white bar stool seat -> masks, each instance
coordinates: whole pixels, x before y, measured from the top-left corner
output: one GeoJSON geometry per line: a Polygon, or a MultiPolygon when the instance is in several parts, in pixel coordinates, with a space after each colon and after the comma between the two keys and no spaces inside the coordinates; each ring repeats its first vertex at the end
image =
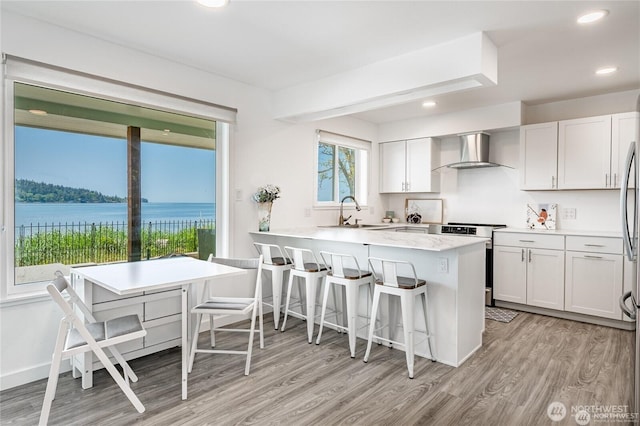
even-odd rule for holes
{"type": "MultiPolygon", "coordinates": [[[[260,254],[262,254],[264,260],[263,269],[271,272],[272,292],[271,304],[267,301],[263,301],[264,305],[272,307],[274,322],[274,328],[278,330],[282,304],[281,298],[284,281],[284,272],[290,270],[292,266],[291,260],[285,255],[280,246],[273,244],[260,243],[254,242],[254,245],[260,254]]],[[[267,297],[265,300],[269,300],[267,297]]]]}
{"type": "Polygon", "coordinates": [[[406,261],[391,260],[369,257],[369,264],[375,278],[375,287],[372,306],[371,318],[376,318],[381,294],[400,297],[404,342],[394,341],[395,317],[395,310],[390,302],[389,338],[376,334],[375,321],[370,322],[367,347],[363,362],[368,362],[373,340],[385,341],[397,346],[404,347],[406,356],[407,367],[410,379],[414,376],[414,353],[415,344],[414,340],[415,328],[414,320],[415,312],[415,302],[416,296],[420,296],[424,317],[426,338],[429,351],[429,358],[434,362],[435,358],[428,320],[427,285],[426,280],[418,279],[413,264],[406,261]],[[398,269],[408,272],[409,277],[398,275],[398,269]]]}
{"type": "Polygon", "coordinates": [[[370,297],[372,293],[372,286],[374,282],[372,273],[368,271],[362,271],[355,257],[349,254],[343,254],[321,251],[320,254],[323,261],[331,270],[326,275],[319,332],[316,340],[316,344],[320,344],[323,328],[325,324],[331,325],[335,327],[339,330],[347,331],[349,340],[349,345],[351,358],[355,358],[356,341],[357,333],[358,303],[361,286],[367,286],[370,297]],[[346,310],[347,326],[329,322],[325,320],[329,292],[333,284],[343,286],[346,294],[346,310]]]}
{"type": "Polygon", "coordinates": [[[319,282],[321,284],[328,271],[326,266],[320,263],[312,250],[285,246],[285,251],[291,261],[293,266],[290,270],[287,291],[284,318],[281,331],[285,330],[288,315],[299,317],[307,322],[308,343],[312,343],[314,328],[316,299],[316,295],[319,282]],[[305,281],[306,304],[303,304],[300,300],[301,314],[290,309],[291,295],[293,283],[295,276],[305,281]],[[306,305],[306,315],[305,310],[306,305]]]}

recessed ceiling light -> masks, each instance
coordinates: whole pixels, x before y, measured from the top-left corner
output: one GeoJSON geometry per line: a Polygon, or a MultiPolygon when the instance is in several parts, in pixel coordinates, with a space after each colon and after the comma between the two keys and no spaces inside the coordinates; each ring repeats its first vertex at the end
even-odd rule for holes
{"type": "Polygon", "coordinates": [[[594,22],[599,20],[606,16],[609,12],[606,10],[599,10],[595,11],[592,11],[582,15],[577,19],[577,22],[581,24],[585,24],[594,22]]]}
{"type": "Polygon", "coordinates": [[[229,2],[229,0],[197,0],[198,3],[206,7],[215,8],[226,6],[229,2]]]}
{"type": "Polygon", "coordinates": [[[596,71],[595,73],[598,75],[605,75],[613,73],[617,71],[617,67],[611,66],[607,67],[604,67],[597,70],[596,71]]]}
{"type": "Polygon", "coordinates": [[[427,108],[436,106],[438,104],[434,101],[426,101],[422,103],[422,106],[427,108]]]}
{"type": "Polygon", "coordinates": [[[47,115],[47,111],[35,109],[31,109],[27,111],[33,115],[37,115],[42,116],[47,115]]]}

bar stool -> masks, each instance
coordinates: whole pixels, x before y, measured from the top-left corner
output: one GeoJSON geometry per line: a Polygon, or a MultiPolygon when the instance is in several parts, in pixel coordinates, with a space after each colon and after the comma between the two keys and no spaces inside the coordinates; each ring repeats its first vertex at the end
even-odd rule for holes
{"type": "Polygon", "coordinates": [[[327,267],[318,261],[312,250],[285,246],[285,251],[293,265],[290,271],[287,290],[286,303],[281,331],[285,330],[288,315],[299,317],[307,322],[308,343],[312,343],[314,327],[317,286],[327,274],[327,267]],[[296,276],[304,280],[306,297],[306,316],[304,313],[305,304],[300,300],[301,313],[290,310],[291,293],[292,289],[293,281],[296,276]]]}
{"type": "Polygon", "coordinates": [[[278,329],[282,304],[281,299],[283,283],[284,283],[284,272],[290,270],[292,266],[291,262],[285,255],[279,245],[253,242],[260,255],[262,253],[264,261],[263,270],[271,271],[272,293],[272,304],[263,300],[263,304],[272,307],[274,322],[274,329],[278,329]]]}
{"type": "Polygon", "coordinates": [[[427,305],[427,286],[425,280],[418,279],[413,264],[409,262],[383,259],[370,257],[369,264],[376,282],[373,299],[371,318],[376,318],[381,294],[399,296],[401,305],[403,323],[404,343],[399,342],[394,340],[395,318],[395,309],[390,308],[389,338],[374,334],[375,330],[375,320],[370,323],[367,348],[364,358],[364,363],[368,361],[374,338],[404,347],[406,355],[407,366],[410,379],[414,374],[414,335],[415,297],[420,296],[424,315],[426,338],[429,350],[429,357],[435,361],[432,343],[432,337],[429,331],[427,305]],[[410,277],[398,276],[398,268],[403,272],[409,272],[410,277]],[[380,270],[380,274],[375,273],[380,270]]]}
{"type": "Polygon", "coordinates": [[[358,307],[359,291],[363,285],[369,289],[370,298],[372,294],[373,277],[372,273],[367,271],[362,271],[354,255],[347,254],[343,254],[321,251],[320,254],[323,261],[329,268],[325,281],[324,293],[319,331],[315,344],[320,344],[323,328],[325,323],[333,326],[340,330],[347,331],[348,335],[351,358],[355,358],[357,330],[358,307]],[[346,310],[347,326],[329,322],[325,320],[329,291],[332,287],[332,284],[344,287],[346,294],[346,310]]]}

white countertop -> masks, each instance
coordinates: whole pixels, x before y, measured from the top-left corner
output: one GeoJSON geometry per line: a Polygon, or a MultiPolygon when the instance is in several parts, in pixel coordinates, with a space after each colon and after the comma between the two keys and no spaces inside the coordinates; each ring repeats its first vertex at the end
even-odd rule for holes
{"type": "Polygon", "coordinates": [[[621,232],[603,231],[566,230],[557,229],[553,230],[536,230],[525,228],[515,228],[509,227],[495,230],[494,232],[505,233],[528,233],[543,234],[567,236],[590,236],[599,237],[618,238],[622,238],[621,232]]]}
{"type": "Polygon", "coordinates": [[[488,239],[477,237],[456,236],[403,232],[397,232],[392,229],[399,227],[426,227],[426,225],[398,224],[381,224],[382,231],[377,228],[346,228],[314,227],[283,229],[278,229],[267,232],[254,231],[249,233],[257,235],[269,235],[287,237],[295,237],[316,240],[324,240],[392,247],[415,249],[430,251],[442,251],[451,250],[475,244],[484,244],[488,239]]]}

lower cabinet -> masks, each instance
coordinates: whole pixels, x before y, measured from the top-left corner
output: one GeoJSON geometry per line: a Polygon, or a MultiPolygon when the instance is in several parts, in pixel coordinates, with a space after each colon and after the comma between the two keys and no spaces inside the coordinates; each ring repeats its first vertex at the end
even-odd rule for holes
{"type": "Polygon", "coordinates": [[[546,235],[534,233],[495,233],[494,238],[493,260],[494,264],[494,299],[501,301],[510,302],[619,320],[624,319],[618,302],[630,274],[625,274],[625,264],[622,252],[622,239],[613,237],[567,236],[559,235],[546,235]]]}
{"type": "Polygon", "coordinates": [[[559,250],[518,247],[494,246],[494,299],[554,309],[564,309],[564,252],[559,250]]]}
{"type": "MultiPolygon", "coordinates": [[[[568,250],[566,254],[565,311],[574,312],[619,320],[623,319],[619,303],[619,299],[623,292],[623,254],[614,254],[605,252],[618,251],[617,247],[607,249],[604,244],[597,244],[598,251],[587,252],[568,250]]],[[[571,237],[567,237],[567,244],[569,249],[571,237]]],[[[593,249],[593,242],[589,248],[593,249]]]]}

